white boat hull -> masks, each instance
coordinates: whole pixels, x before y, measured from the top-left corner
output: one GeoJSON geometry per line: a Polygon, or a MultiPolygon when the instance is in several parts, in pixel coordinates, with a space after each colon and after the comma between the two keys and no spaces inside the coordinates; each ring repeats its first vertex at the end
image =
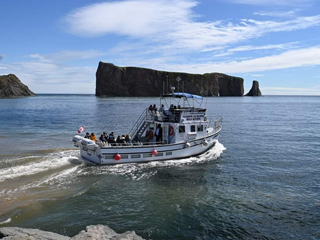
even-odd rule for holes
{"type": "Polygon", "coordinates": [[[219,131],[214,133],[203,138],[196,139],[191,141],[172,144],[158,145],[125,146],[109,146],[105,147],[96,145],[88,147],[83,144],[79,143],[81,157],[91,163],[98,165],[108,165],[124,163],[137,163],[154,161],[158,161],[178,159],[190,157],[199,155],[207,151],[214,146],[218,137],[219,131]],[[116,160],[115,157],[118,153],[121,157],[121,160],[116,160]],[[154,150],[158,153],[154,155],[154,150]]]}

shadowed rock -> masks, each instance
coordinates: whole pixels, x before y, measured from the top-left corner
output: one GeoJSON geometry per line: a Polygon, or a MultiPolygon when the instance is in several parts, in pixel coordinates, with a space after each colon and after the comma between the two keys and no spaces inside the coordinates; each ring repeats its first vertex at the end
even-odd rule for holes
{"type": "Polygon", "coordinates": [[[113,64],[100,62],[96,74],[96,96],[158,96],[167,92],[171,85],[175,87],[175,92],[188,92],[204,96],[243,96],[243,78],[235,77],[219,73],[193,74],[174,72],[168,72],[136,67],[118,67],[113,64]],[[182,79],[178,85],[177,78],[178,76],[182,79]]]}
{"type": "Polygon", "coordinates": [[[36,229],[21,228],[15,227],[2,227],[4,228],[0,228],[0,239],[5,240],[67,240],[71,238],[67,237],[54,233],[40,230],[36,229]]]}
{"type": "Polygon", "coordinates": [[[259,90],[259,85],[258,81],[254,80],[256,81],[253,81],[252,88],[250,90],[245,96],[260,96],[262,95],[260,89],[259,90]]]}
{"type": "Polygon", "coordinates": [[[29,88],[25,85],[13,74],[8,74],[10,75],[6,75],[0,76],[0,97],[17,97],[32,96],[36,96],[33,92],[29,90],[29,88]]]}
{"type": "Polygon", "coordinates": [[[117,233],[107,226],[99,225],[95,225],[86,227],[86,231],[82,231],[78,234],[72,238],[46,231],[36,229],[32,229],[13,227],[6,227],[0,228],[0,239],[5,240],[86,240],[88,239],[95,240],[144,240],[133,231],[129,231],[121,234],[117,234],[117,233]]]}

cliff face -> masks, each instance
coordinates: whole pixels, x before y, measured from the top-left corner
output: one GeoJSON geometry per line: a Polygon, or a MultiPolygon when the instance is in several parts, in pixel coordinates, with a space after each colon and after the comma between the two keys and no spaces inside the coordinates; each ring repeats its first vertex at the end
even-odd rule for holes
{"type": "Polygon", "coordinates": [[[175,92],[187,92],[204,96],[243,96],[243,78],[234,77],[219,73],[195,74],[159,71],[150,69],[133,67],[118,67],[112,64],[100,62],[96,74],[96,96],[158,96],[167,91],[171,86],[175,86],[175,92]],[[177,79],[178,76],[182,79],[178,85],[177,79]]]}
{"type": "Polygon", "coordinates": [[[258,81],[254,80],[256,81],[253,81],[252,88],[250,90],[246,95],[247,96],[260,96],[262,95],[260,89],[259,90],[259,85],[258,81]]]}
{"type": "Polygon", "coordinates": [[[30,91],[28,87],[21,82],[14,74],[8,74],[10,75],[6,75],[0,76],[0,97],[12,97],[31,96],[35,96],[35,94],[31,91],[30,91]]]}

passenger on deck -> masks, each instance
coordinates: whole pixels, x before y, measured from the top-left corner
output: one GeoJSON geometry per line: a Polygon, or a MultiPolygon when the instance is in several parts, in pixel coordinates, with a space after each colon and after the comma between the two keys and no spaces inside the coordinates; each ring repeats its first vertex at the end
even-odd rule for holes
{"type": "Polygon", "coordinates": [[[90,134],[91,133],[87,132],[84,138],[89,139],[90,139],[90,134]]]}
{"type": "Polygon", "coordinates": [[[97,141],[96,136],[93,132],[92,132],[90,136],[90,139],[94,141],[97,141]]]}
{"type": "Polygon", "coordinates": [[[162,128],[160,124],[157,125],[155,136],[156,134],[156,141],[157,143],[162,141],[162,128]]]}
{"type": "Polygon", "coordinates": [[[152,129],[148,129],[146,132],[146,142],[148,142],[153,139],[153,133],[152,129]]]}
{"type": "Polygon", "coordinates": [[[129,134],[127,134],[125,138],[125,142],[128,144],[131,144],[132,143],[131,138],[129,134]]]}
{"type": "Polygon", "coordinates": [[[154,104],[152,109],[156,114],[157,110],[156,104],[154,104]]]}
{"type": "Polygon", "coordinates": [[[148,109],[150,111],[154,110],[153,109],[152,105],[150,105],[148,109]]]}
{"type": "Polygon", "coordinates": [[[117,145],[120,145],[120,136],[118,136],[116,140],[117,145]]]}
{"type": "Polygon", "coordinates": [[[174,106],[175,105],[171,104],[169,110],[171,112],[173,112],[174,108],[174,106]]]}
{"type": "Polygon", "coordinates": [[[114,132],[111,132],[109,136],[109,139],[108,143],[112,144],[116,143],[115,139],[114,132]]]}
{"type": "Polygon", "coordinates": [[[121,145],[125,145],[126,141],[125,143],[125,135],[122,135],[120,138],[120,143],[121,145]]]}
{"type": "Polygon", "coordinates": [[[164,109],[164,105],[162,103],[160,110],[159,108],[159,112],[164,112],[165,110],[164,109]]]}
{"type": "Polygon", "coordinates": [[[99,139],[102,143],[106,143],[106,140],[103,134],[101,134],[99,138],[99,139]]]}
{"type": "Polygon", "coordinates": [[[104,130],[103,135],[105,139],[105,142],[108,142],[109,138],[109,137],[106,131],[105,132],[104,130]]]}

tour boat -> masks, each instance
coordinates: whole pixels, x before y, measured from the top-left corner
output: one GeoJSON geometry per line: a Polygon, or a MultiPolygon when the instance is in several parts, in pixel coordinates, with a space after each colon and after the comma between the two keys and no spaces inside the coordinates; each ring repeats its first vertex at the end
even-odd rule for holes
{"type": "Polygon", "coordinates": [[[130,131],[131,143],[105,143],[88,139],[76,134],[73,138],[74,145],[80,148],[80,153],[82,158],[96,165],[104,165],[124,163],[135,163],[166,160],[180,159],[199,155],[206,152],[215,145],[222,127],[222,116],[214,121],[210,121],[207,117],[205,108],[201,108],[203,99],[201,96],[180,92],[177,93],[173,92],[169,94],[165,94],[160,97],[160,105],[166,107],[159,109],[146,108],[142,113],[130,131]]]}

